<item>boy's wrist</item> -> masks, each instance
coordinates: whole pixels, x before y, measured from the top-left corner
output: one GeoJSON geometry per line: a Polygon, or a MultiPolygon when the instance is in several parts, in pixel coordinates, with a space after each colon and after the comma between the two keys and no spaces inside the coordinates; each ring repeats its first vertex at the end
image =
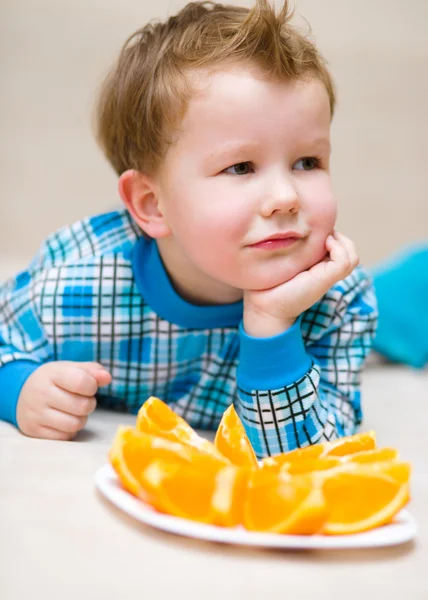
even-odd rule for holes
{"type": "Polygon", "coordinates": [[[257,390],[277,389],[282,388],[295,382],[305,375],[312,367],[313,361],[306,349],[302,335],[299,318],[288,330],[278,335],[270,337],[252,337],[244,329],[243,321],[239,327],[240,343],[239,362],[237,372],[238,387],[246,390],[259,389],[257,390]]]}
{"type": "Polygon", "coordinates": [[[2,391],[2,396],[0,404],[0,419],[11,423],[18,427],[16,414],[17,406],[21,391],[26,381],[30,376],[35,371],[40,367],[40,363],[27,360],[17,360],[8,363],[0,368],[0,388],[2,391]]]}
{"type": "Polygon", "coordinates": [[[245,331],[249,336],[261,338],[268,337],[272,337],[283,333],[292,327],[296,320],[296,318],[280,318],[252,309],[246,309],[244,306],[243,321],[243,326],[245,331]]]}

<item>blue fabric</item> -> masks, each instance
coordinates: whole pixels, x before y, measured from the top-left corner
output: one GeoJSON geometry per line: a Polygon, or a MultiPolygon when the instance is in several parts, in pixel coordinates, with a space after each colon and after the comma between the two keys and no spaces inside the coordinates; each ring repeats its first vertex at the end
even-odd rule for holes
{"type": "Polygon", "coordinates": [[[165,270],[156,244],[141,237],[135,244],[132,259],[133,270],[139,290],[148,303],[157,314],[164,319],[183,327],[189,327],[202,329],[229,326],[237,326],[242,318],[243,308],[243,302],[239,301],[231,304],[202,306],[192,304],[184,300],[175,290],[165,270]]]}
{"type": "Polygon", "coordinates": [[[237,372],[238,385],[245,389],[260,389],[264,387],[275,389],[285,385],[289,385],[303,377],[312,368],[312,359],[305,349],[301,331],[301,319],[299,318],[290,329],[281,334],[267,338],[256,338],[246,334],[241,323],[240,330],[240,347],[239,366],[237,372]],[[286,365],[287,380],[285,380],[284,366],[286,365]]]}
{"type": "Polygon", "coordinates": [[[112,375],[112,382],[97,394],[99,406],[134,413],[151,394],[163,399],[195,428],[216,429],[227,406],[234,403],[257,455],[264,456],[354,433],[361,421],[360,380],[362,367],[372,345],[376,323],[376,301],[370,280],[363,269],[358,268],[348,277],[334,286],[284,334],[266,339],[254,339],[242,329],[242,302],[220,306],[195,306],[179,296],[174,289],[163,266],[155,241],[144,239],[127,211],[121,210],[83,220],[60,230],[49,237],[27,270],[0,286],[0,373],[3,377],[0,393],[0,416],[13,421],[16,402],[30,360],[40,364],[54,360],[99,361],[112,375]]]}
{"type": "Polygon", "coordinates": [[[377,267],[373,272],[373,280],[378,301],[379,315],[379,321],[374,346],[377,351],[392,361],[404,363],[416,368],[422,368],[428,364],[428,244],[410,248],[377,267]]]}
{"type": "Polygon", "coordinates": [[[34,362],[22,360],[22,361],[11,362],[3,366],[0,370],[0,419],[11,423],[17,426],[16,415],[16,409],[18,400],[22,387],[27,379],[40,365],[34,362]]]}

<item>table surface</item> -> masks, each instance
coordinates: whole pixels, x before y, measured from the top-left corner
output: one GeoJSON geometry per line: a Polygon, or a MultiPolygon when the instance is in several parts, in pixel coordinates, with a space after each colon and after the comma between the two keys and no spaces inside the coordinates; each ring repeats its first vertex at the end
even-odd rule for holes
{"type": "Polygon", "coordinates": [[[95,411],[85,429],[74,442],[57,442],[26,438],[8,424],[0,422],[0,597],[5,600],[20,600],[28,597],[65,600],[78,597],[111,599],[144,597],[151,599],[182,598],[190,599],[264,598],[268,599],[331,598],[361,599],[364,593],[368,600],[375,597],[420,600],[428,598],[428,437],[426,429],[428,421],[428,371],[418,372],[399,367],[374,366],[367,369],[363,379],[363,392],[365,415],[363,430],[375,429],[379,445],[398,447],[403,458],[413,463],[411,514],[416,518],[419,529],[416,541],[389,548],[340,551],[290,551],[247,548],[198,541],[162,532],[135,522],[107,502],[94,488],[94,474],[106,461],[107,453],[118,424],[134,424],[134,416],[95,411]]]}

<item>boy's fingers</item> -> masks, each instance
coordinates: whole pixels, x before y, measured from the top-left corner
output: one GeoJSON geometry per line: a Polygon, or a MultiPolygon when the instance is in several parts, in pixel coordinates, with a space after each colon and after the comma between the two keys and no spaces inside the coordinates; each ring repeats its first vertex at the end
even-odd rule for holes
{"type": "Polygon", "coordinates": [[[345,236],[341,235],[342,242],[345,247],[346,247],[349,257],[351,263],[352,269],[356,267],[359,263],[359,258],[357,250],[355,245],[354,242],[345,236]]]}
{"type": "Polygon", "coordinates": [[[101,387],[109,384],[112,380],[110,373],[99,363],[88,362],[84,363],[80,363],[79,365],[96,379],[98,386],[101,387]]]}
{"type": "Polygon", "coordinates": [[[349,265],[349,258],[346,251],[337,240],[333,239],[328,241],[327,246],[329,253],[329,257],[318,263],[309,271],[312,275],[314,279],[314,285],[311,284],[312,292],[316,294],[320,293],[322,294],[339,280],[341,279],[349,265]]]}
{"type": "Polygon", "coordinates": [[[30,437],[35,437],[45,439],[56,440],[69,441],[75,437],[75,434],[71,434],[51,428],[46,426],[42,426],[37,429],[37,434],[33,435],[30,435],[30,437]]]}
{"type": "Polygon", "coordinates": [[[340,238],[339,240],[336,234],[332,241],[331,245],[330,254],[331,259],[337,262],[342,264],[349,260],[347,249],[342,242],[340,238]]]}
{"type": "Polygon", "coordinates": [[[110,373],[104,370],[100,370],[99,372],[94,374],[94,376],[96,379],[98,386],[98,387],[102,387],[111,383],[112,379],[112,377],[110,373]]]}
{"type": "Polygon", "coordinates": [[[76,363],[70,363],[66,367],[59,362],[52,375],[52,380],[55,385],[62,389],[79,395],[91,397],[95,395],[98,389],[98,383],[96,378],[86,370],[76,363]]]}
{"type": "Polygon", "coordinates": [[[71,393],[57,387],[56,392],[49,403],[50,408],[56,409],[74,416],[81,417],[87,416],[95,410],[96,406],[96,400],[94,396],[89,397],[71,393]]]}
{"type": "Polygon", "coordinates": [[[105,371],[105,367],[100,363],[98,362],[94,362],[88,361],[86,362],[81,362],[77,363],[78,365],[86,370],[91,373],[95,373],[101,370],[105,371]]]}
{"type": "MultiPolygon", "coordinates": [[[[328,263],[327,270],[329,270],[334,280],[333,283],[347,276],[351,272],[355,265],[354,263],[354,259],[351,255],[352,250],[350,245],[344,242],[344,237],[340,234],[336,233],[334,238],[330,245],[330,262],[328,263]]],[[[353,243],[349,241],[351,245],[353,243]]]]}
{"type": "Polygon", "coordinates": [[[335,239],[339,242],[346,251],[348,256],[351,269],[355,268],[359,263],[359,258],[356,247],[353,241],[349,238],[339,232],[336,231],[334,235],[335,239]]]}
{"type": "Polygon", "coordinates": [[[87,416],[80,417],[63,412],[52,408],[48,408],[43,420],[43,426],[48,427],[67,434],[75,434],[85,426],[87,421],[87,416]]]}

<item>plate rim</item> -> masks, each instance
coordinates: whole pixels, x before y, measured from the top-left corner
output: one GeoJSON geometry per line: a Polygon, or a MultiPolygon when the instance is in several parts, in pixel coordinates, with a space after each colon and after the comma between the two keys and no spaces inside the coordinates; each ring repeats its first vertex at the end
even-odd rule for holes
{"type": "Polygon", "coordinates": [[[317,535],[306,536],[298,535],[279,534],[249,531],[242,527],[229,528],[206,524],[158,512],[128,492],[122,487],[114,470],[110,464],[106,463],[97,469],[95,476],[95,484],[100,493],[117,508],[141,523],[157,529],[168,532],[211,542],[218,542],[236,545],[291,549],[327,550],[369,548],[393,546],[407,542],[416,537],[417,531],[417,524],[415,519],[406,509],[402,509],[399,514],[400,521],[365,532],[335,536],[317,535]],[[384,540],[378,531],[389,531],[390,539],[384,540]]]}

